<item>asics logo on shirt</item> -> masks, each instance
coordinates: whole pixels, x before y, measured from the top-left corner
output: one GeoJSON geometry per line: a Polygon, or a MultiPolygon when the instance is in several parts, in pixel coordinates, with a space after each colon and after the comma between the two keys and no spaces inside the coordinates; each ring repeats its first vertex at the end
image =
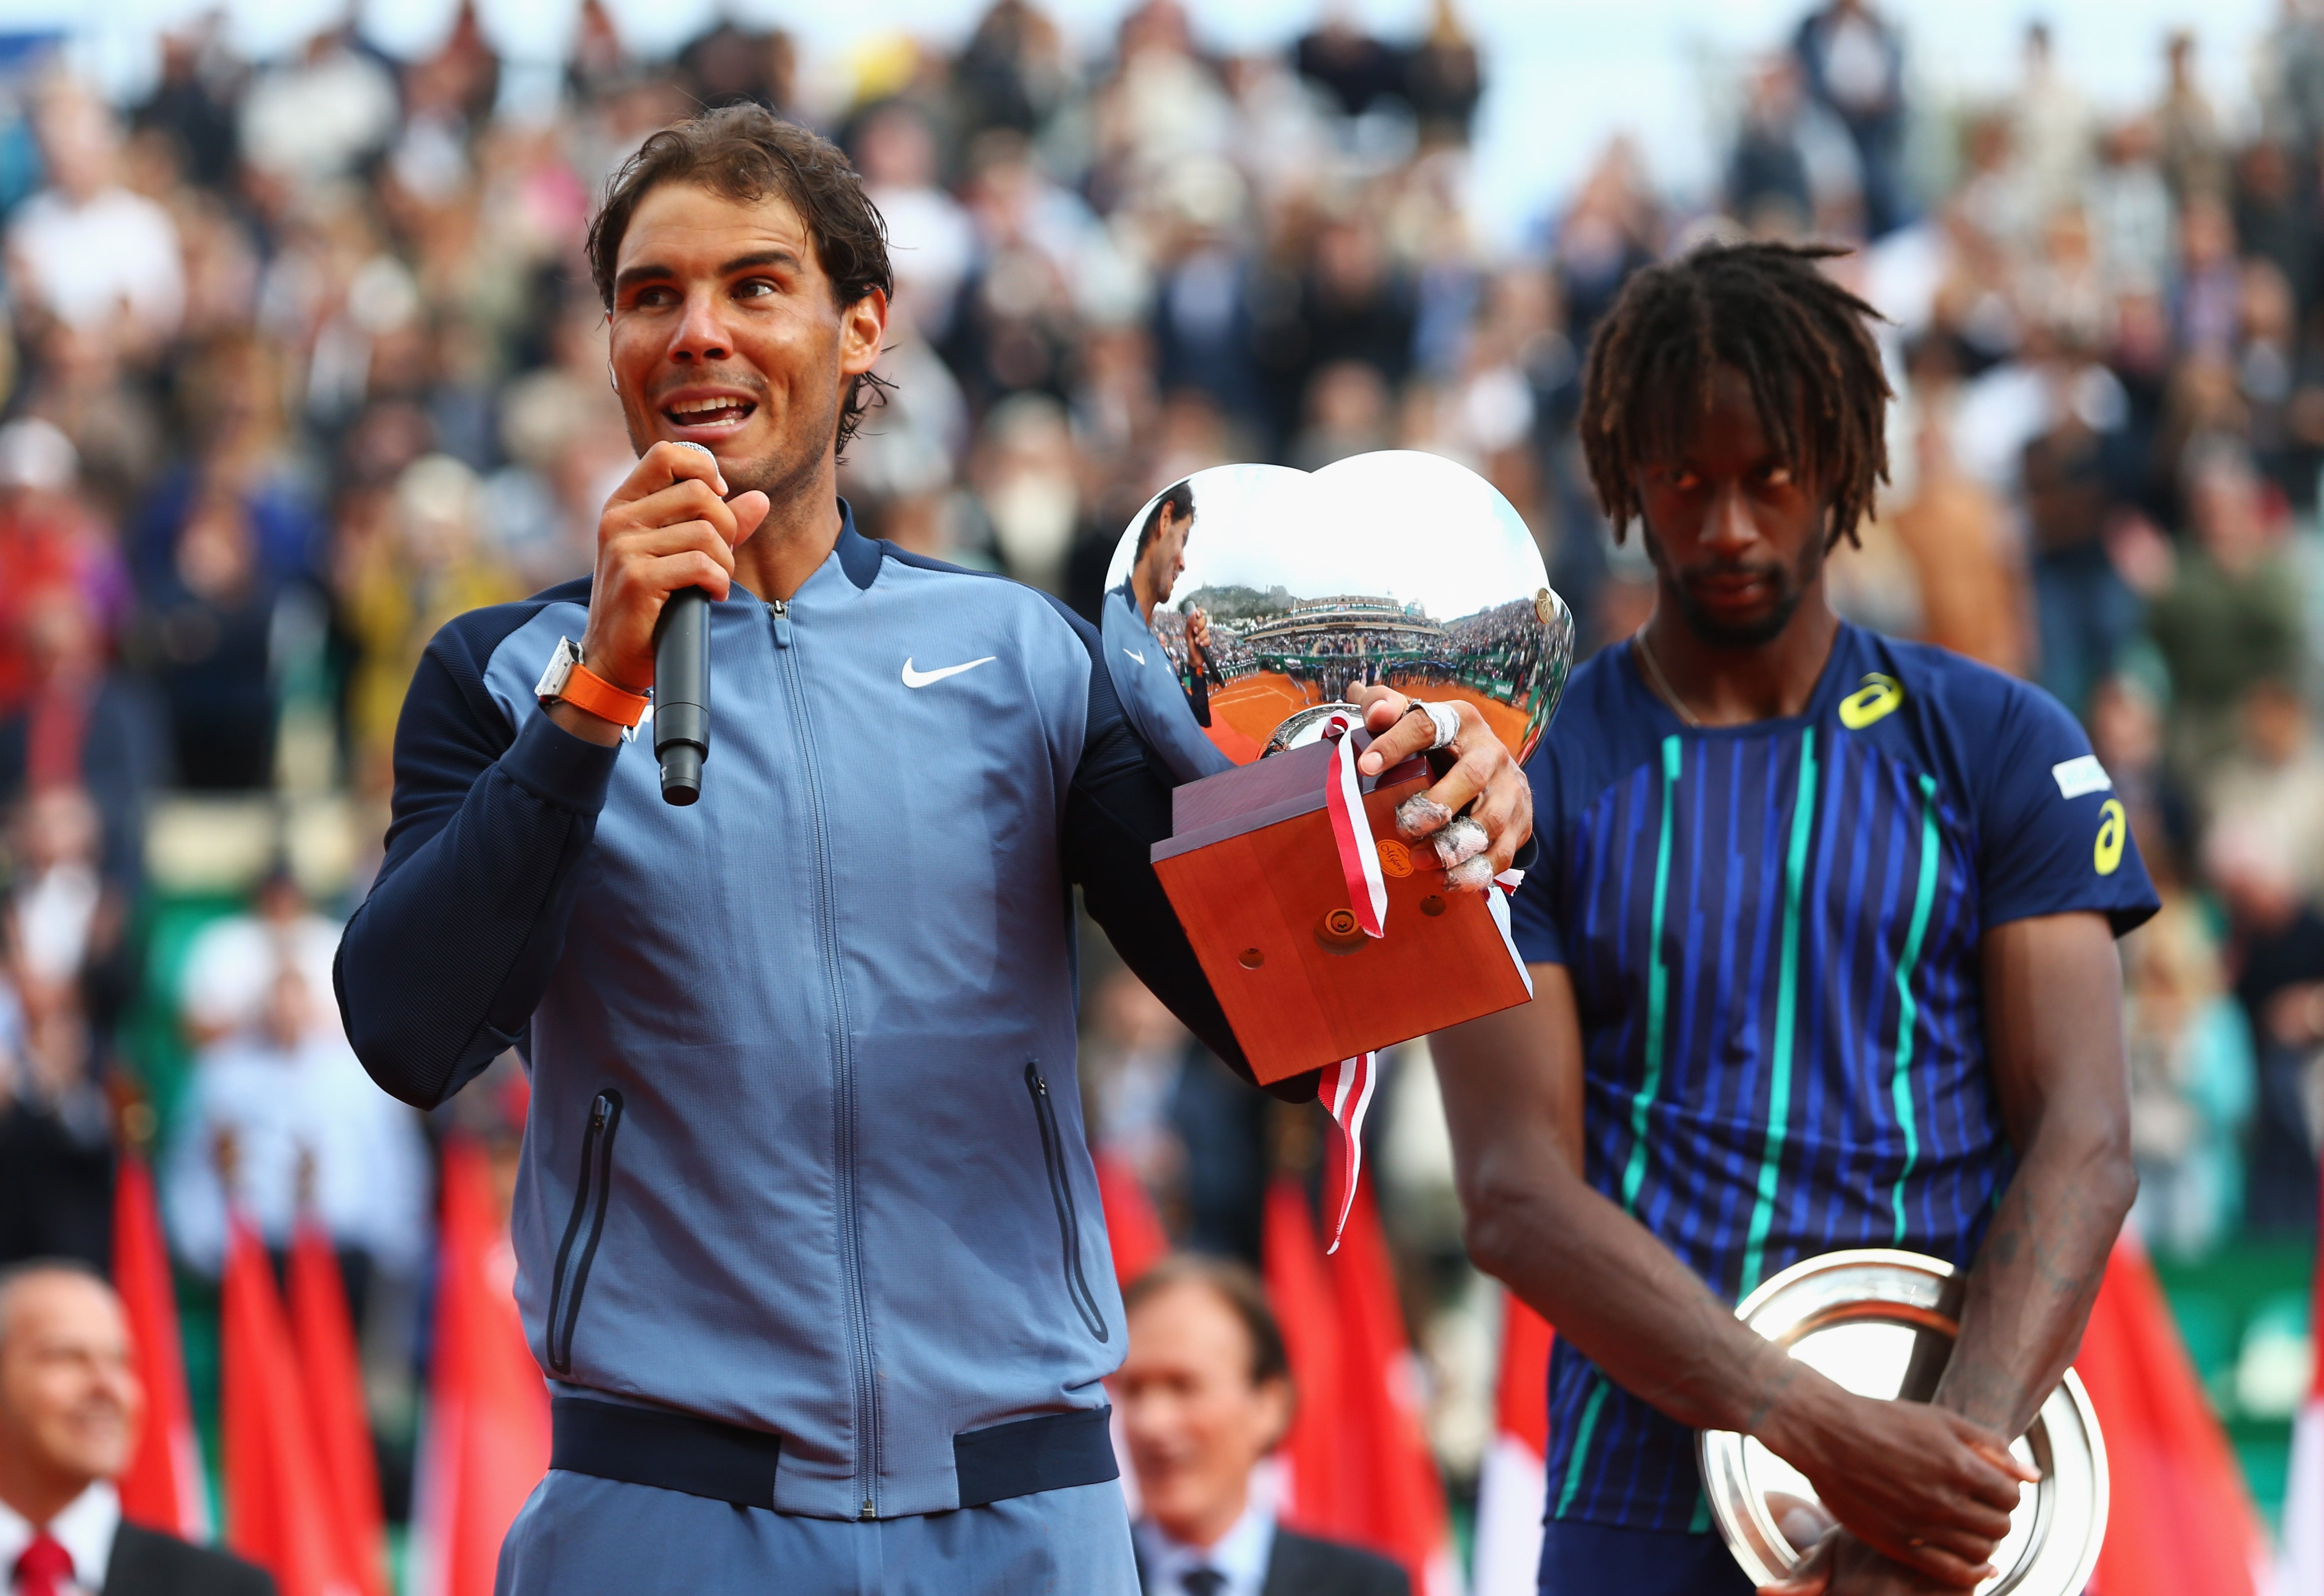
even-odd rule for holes
{"type": "Polygon", "coordinates": [[[1863,730],[1887,715],[1902,703],[1904,696],[1903,687],[1894,677],[1882,673],[1868,673],[1863,678],[1862,687],[1842,699],[1839,706],[1839,716],[1843,725],[1851,730],[1863,730]]]}
{"type": "Polygon", "coordinates": [[[908,657],[902,667],[901,678],[906,687],[917,689],[963,673],[991,661],[997,656],[987,656],[966,662],[925,671],[916,669],[912,659],[908,657]]]}

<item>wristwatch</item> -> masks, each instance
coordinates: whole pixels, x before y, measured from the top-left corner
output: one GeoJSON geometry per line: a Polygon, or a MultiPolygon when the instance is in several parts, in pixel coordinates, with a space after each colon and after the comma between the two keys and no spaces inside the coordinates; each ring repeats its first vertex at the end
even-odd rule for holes
{"type": "Polygon", "coordinates": [[[634,730],[650,708],[650,697],[623,690],[589,670],[584,663],[580,648],[570,638],[561,637],[537,685],[536,697],[543,705],[562,700],[626,729],[634,730]]]}

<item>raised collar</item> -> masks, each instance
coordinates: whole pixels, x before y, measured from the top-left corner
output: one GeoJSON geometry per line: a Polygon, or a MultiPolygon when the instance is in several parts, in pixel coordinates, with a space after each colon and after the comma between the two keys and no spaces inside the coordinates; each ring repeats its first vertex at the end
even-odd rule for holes
{"type": "Polygon", "coordinates": [[[857,530],[851,504],[843,497],[838,501],[844,521],[835,549],[843,569],[853,586],[860,590],[868,590],[876,579],[884,553],[882,545],[863,536],[857,530]]]}

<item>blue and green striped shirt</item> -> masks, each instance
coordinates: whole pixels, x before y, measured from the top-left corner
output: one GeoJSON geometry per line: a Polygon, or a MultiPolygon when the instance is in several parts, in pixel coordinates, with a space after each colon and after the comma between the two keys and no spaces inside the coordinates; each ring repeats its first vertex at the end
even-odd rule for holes
{"type": "MultiPolygon", "coordinates": [[[[1519,948],[1530,961],[1566,964],[1577,994],[1585,1047],[1587,1175],[1729,1302],[1800,1259],[1844,1248],[1894,1245],[1968,1264],[2012,1166],[1985,1051],[1978,943],[1988,926],[2073,909],[2107,912],[2120,932],[2152,914],[2157,902],[2109,783],[2072,717],[2040,690],[1950,654],[1844,625],[1804,715],[1728,728],[1687,728],[1647,689],[1626,645],[1607,649],[1579,670],[1530,770],[1542,854],[1512,905],[1519,948]]],[[[1704,1527],[1692,1434],[1618,1387],[1562,1340],[1552,1365],[1549,1506],[1552,1515],[1656,1530],[1704,1527]]]]}

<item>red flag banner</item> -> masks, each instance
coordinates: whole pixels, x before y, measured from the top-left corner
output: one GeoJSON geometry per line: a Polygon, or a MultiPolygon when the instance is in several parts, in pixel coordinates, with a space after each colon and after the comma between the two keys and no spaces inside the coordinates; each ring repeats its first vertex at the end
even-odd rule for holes
{"type": "Polygon", "coordinates": [[[1548,1440],[1547,1378],[1553,1333],[1545,1321],[1513,1294],[1506,1294],[1498,1388],[1496,1433],[1480,1475],[1471,1586],[1474,1596],[1536,1596],[1546,1497],[1545,1463],[1548,1440]]]}
{"type": "Polygon", "coordinates": [[[546,1386],[528,1346],[512,1296],[514,1266],[485,1151],[471,1142],[453,1139],[444,1147],[435,1357],[427,1427],[422,1443],[413,1554],[420,1571],[414,1587],[425,1596],[492,1596],[500,1545],[509,1526],[547,1469],[549,1456],[549,1413],[546,1386]]]}
{"type": "Polygon", "coordinates": [[[271,1572],[281,1596],[355,1596],[358,1587],[344,1562],[345,1537],[326,1485],[292,1339],[265,1249],[246,1222],[238,1214],[231,1218],[222,1293],[222,1423],[226,1481],[227,1544],[232,1550],[271,1572]]]}
{"type": "Polygon", "coordinates": [[[2210,1407],[2143,1247],[2127,1231],[2116,1245],[2075,1365],[2098,1416],[2109,1464],[2110,1504],[2107,1534],[2091,1588],[2094,1596],[2253,1596],[2267,1556],[2264,1533],[2224,1430],[2210,1407]]]}
{"type": "Polygon", "coordinates": [[[1346,1537],[1405,1565],[1416,1596],[1452,1596],[1457,1579],[1444,1490],[1426,1438],[1417,1368],[1410,1347],[1392,1264],[1370,1185],[1357,1185],[1340,1247],[1329,1264],[1342,1331],[1341,1404],[1353,1454],[1343,1480],[1354,1524],[1346,1537]]]}
{"type": "Polygon", "coordinates": [[[1458,1584],[1443,1488],[1426,1442],[1416,1376],[1389,1257],[1370,1187],[1360,1184],[1349,1201],[1348,1218],[1336,1255],[1325,1257],[1305,1194],[1295,1180],[1278,1176],[1268,1195],[1261,1239],[1267,1287],[1283,1331],[1299,1400],[1293,1428],[1279,1453],[1285,1480],[1281,1519],[1294,1529],[1379,1552],[1404,1565],[1419,1596],[1449,1596],[1458,1584]]]}
{"type": "Polygon", "coordinates": [[[1093,1152],[1099,1192],[1118,1284],[1125,1288],[1169,1253],[1170,1242],[1150,1198],[1135,1171],[1120,1158],[1102,1149],[1093,1152]]]}
{"type": "Polygon", "coordinates": [[[340,1555],[365,1596],[386,1596],[385,1534],[373,1440],[364,1398],[356,1342],[341,1272],[328,1236],[310,1219],[301,1221],[293,1241],[288,1272],[290,1318],[333,1521],[345,1538],[340,1555]]]}
{"type": "Polygon", "coordinates": [[[1292,1177],[1278,1175],[1268,1187],[1263,1215],[1262,1258],[1266,1287],[1283,1333],[1298,1399],[1291,1431],[1277,1453],[1284,1478],[1280,1517],[1293,1529],[1330,1538],[1346,1538],[1342,1469],[1348,1465],[1349,1431],[1335,1397],[1342,1385],[1341,1335],[1334,1296],[1305,1195],[1292,1177]]]}
{"type": "Polygon", "coordinates": [[[114,1279],[131,1332],[136,1370],[146,1396],[145,1423],[128,1469],[118,1482],[123,1514],[134,1521],[198,1544],[208,1541],[212,1533],[206,1480],[192,1419],[174,1291],[150,1169],[135,1152],[123,1151],[117,1167],[114,1235],[114,1279]]]}

